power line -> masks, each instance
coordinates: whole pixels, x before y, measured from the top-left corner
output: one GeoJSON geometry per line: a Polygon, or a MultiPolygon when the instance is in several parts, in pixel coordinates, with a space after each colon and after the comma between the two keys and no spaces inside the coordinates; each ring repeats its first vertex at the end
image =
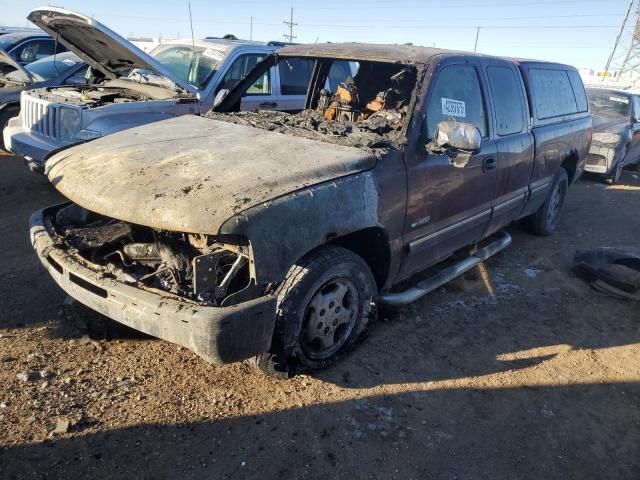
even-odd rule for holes
{"type": "Polygon", "coordinates": [[[285,34],[283,35],[286,40],[287,38],[289,43],[292,43],[295,38],[297,38],[297,36],[293,34],[293,27],[298,25],[299,24],[293,22],[293,7],[291,7],[290,10],[290,20],[288,21],[284,21],[283,23],[289,26],[289,35],[285,34]]]}

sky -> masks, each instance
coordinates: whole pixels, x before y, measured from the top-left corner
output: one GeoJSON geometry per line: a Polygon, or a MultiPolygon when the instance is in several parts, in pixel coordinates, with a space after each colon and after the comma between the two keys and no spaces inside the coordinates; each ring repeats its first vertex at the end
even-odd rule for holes
{"type": "MultiPolygon", "coordinates": [[[[377,43],[406,43],[469,51],[473,51],[479,26],[477,52],[495,55],[530,58],[568,63],[576,67],[603,70],[627,10],[629,0],[449,0],[445,1],[429,0],[349,0],[298,1],[290,0],[230,0],[222,1],[190,0],[195,37],[218,36],[231,33],[241,38],[249,38],[253,16],[253,40],[283,40],[292,6],[295,41],[306,43],[351,41],[377,43]]],[[[57,0],[51,4],[88,14],[123,36],[146,36],[172,38],[190,36],[188,2],[177,0],[117,0],[101,1],[57,0]]],[[[0,0],[0,26],[25,26],[27,13],[33,8],[43,6],[43,2],[28,0],[0,0]]],[[[630,40],[631,27],[622,35],[627,45],[630,40]]]]}

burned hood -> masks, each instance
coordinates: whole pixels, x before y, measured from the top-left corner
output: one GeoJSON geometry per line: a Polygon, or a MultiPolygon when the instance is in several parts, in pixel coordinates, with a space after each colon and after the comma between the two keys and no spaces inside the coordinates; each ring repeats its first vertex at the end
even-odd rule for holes
{"type": "Polygon", "coordinates": [[[128,130],[63,151],[46,161],[46,172],[50,180],[63,195],[83,207],[100,214],[136,224],[172,231],[215,235],[226,220],[249,208],[315,184],[325,182],[373,168],[377,159],[373,154],[357,148],[326,143],[246,126],[189,115],[128,130]]]}
{"type": "Polygon", "coordinates": [[[29,84],[35,81],[35,78],[22,66],[16,61],[7,53],[4,50],[0,49],[0,75],[4,76],[14,71],[20,72],[24,78],[26,84],[29,84]]]}
{"type": "Polygon", "coordinates": [[[197,89],[187,82],[173,74],[170,70],[127,40],[92,18],[69,10],[53,7],[46,7],[32,10],[27,19],[55,38],[69,49],[75,53],[93,68],[99,70],[109,78],[117,78],[136,68],[153,71],[167,78],[187,92],[193,94],[197,93],[197,89]]]}

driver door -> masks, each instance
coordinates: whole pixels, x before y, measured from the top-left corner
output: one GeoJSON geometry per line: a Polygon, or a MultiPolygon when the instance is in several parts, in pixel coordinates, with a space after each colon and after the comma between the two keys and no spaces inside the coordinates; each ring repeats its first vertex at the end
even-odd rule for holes
{"type": "Polygon", "coordinates": [[[482,238],[491,218],[491,205],[496,187],[497,173],[497,149],[490,132],[490,111],[484,92],[486,87],[475,59],[463,58],[451,58],[437,64],[422,113],[423,121],[418,143],[406,159],[408,172],[408,198],[404,240],[408,250],[407,260],[402,268],[401,276],[405,277],[423,269],[448,256],[455,251],[482,238]],[[424,147],[433,139],[438,123],[447,119],[474,125],[480,132],[483,138],[480,150],[472,153],[450,150],[445,153],[435,153],[424,147]],[[458,155],[458,163],[468,162],[464,167],[454,166],[451,159],[458,155]]]}

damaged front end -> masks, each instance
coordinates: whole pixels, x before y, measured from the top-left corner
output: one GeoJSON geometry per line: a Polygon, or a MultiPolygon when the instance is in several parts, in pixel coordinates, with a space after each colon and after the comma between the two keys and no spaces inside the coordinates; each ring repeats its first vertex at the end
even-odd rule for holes
{"type": "Polygon", "coordinates": [[[586,159],[585,171],[593,173],[604,174],[608,174],[621,159],[620,157],[625,143],[623,138],[620,134],[609,132],[598,132],[593,134],[592,142],[587,160],[586,159]]]}
{"type": "Polygon", "coordinates": [[[60,239],[70,252],[78,256],[103,273],[125,283],[134,284],[194,301],[217,306],[228,305],[247,295],[238,295],[248,289],[255,294],[249,271],[249,246],[239,238],[234,245],[219,242],[212,236],[170,232],[132,224],[95,214],[73,204],[58,211],[55,217],[55,227],[60,239]]]}
{"type": "Polygon", "coordinates": [[[74,204],[65,204],[34,213],[31,222],[32,242],[43,264],[68,294],[102,314],[146,333],[188,347],[212,363],[225,363],[249,358],[267,350],[270,344],[275,315],[275,299],[268,287],[258,288],[252,279],[250,247],[234,237],[235,244],[226,243],[210,236],[167,232],[120,221],[93,213],[74,204]]]}

